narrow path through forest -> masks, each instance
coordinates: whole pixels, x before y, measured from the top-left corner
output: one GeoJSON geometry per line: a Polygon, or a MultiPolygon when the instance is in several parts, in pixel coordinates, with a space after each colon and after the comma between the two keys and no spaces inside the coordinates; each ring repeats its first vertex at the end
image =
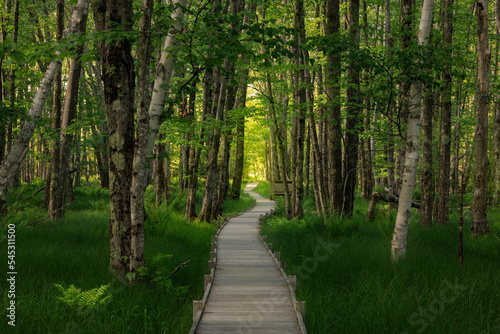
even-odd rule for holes
{"type": "Polygon", "coordinates": [[[299,324],[287,283],[272,257],[258,236],[260,215],[270,212],[275,206],[274,201],[266,199],[252,191],[259,182],[251,182],[244,188],[256,201],[255,208],[237,217],[231,218],[220,233],[217,240],[217,262],[213,284],[199,324],[197,324],[196,333],[302,333],[299,324]]]}

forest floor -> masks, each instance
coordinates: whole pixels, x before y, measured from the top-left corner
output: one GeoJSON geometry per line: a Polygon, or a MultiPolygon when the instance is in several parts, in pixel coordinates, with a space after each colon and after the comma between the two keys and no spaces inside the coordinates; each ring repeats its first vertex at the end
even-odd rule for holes
{"type": "MultiPolygon", "coordinates": [[[[466,212],[466,222],[464,226],[464,269],[458,263],[458,211],[452,210],[450,225],[425,228],[419,225],[418,211],[414,209],[411,219],[406,259],[396,265],[391,261],[390,244],[396,212],[379,203],[374,222],[366,222],[367,201],[356,199],[354,217],[350,219],[331,218],[325,221],[316,217],[314,201],[306,197],[304,219],[287,221],[284,217],[283,202],[280,197],[276,215],[266,220],[263,226],[264,232],[287,263],[287,273],[297,275],[298,283],[297,298],[306,301],[305,321],[308,333],[500,333],[500,267],[497,262],[500,257],[500,209],[489,208],[488,217],[492,233],[489,237],[473,237],[470,232],[470,214],[466,212]]],[[[192,323],[192,300],[203,296],[203,276],[206,272],[211,241],[216,225],[184,221],[182,212],[185,206],[184,196],[174,197],[168,206],[154,207],[154,192],[147,191],[146,209],[147,213],[145,251],[147,270],[143,272],[143,284],[138,287],[130,288],[117,281],[109,272],[109,194],[95,185],[75,188],[76,201],[68,206],[65,218],[55,222],[44,221],[47,212],[41,208],[41,192],[30,198],[43,184],[36,182],[8,193],[9,215],[3,219],[0,237],[0,260],[7,269],[7,225],[15,223],[16,269],[15,295],[16,307],[16,327],[8,326],[6,316],[0,325],[0,333],[188,333],[192,323]],[[170,274],[179,264],[190,261],[169,279],[170,274]]],[[[227,214],[241,211],[252,205],[254,200],[244,194],[239,202],[227,201],[224,209],[227,214]]],[[[8,308],[10,283],[5,279],[0,282],[0,303],[3,310],[8,308]]],[[[264,196],[269,195],[269,185],[263,182],[255,189],[264,196]]]]}
{"type": "MultiPolygon", "coordinates": [[[[9,214],[3,221],[0,237],[0,259],[3,268],[7,268],[7,224],[15,224],[16,269],[15,290],[16,314],[15,327],[8,325],[5,313],[9,305],[8,291],[9,283],[4,278],[0,283],[0,304],[4,315],[0,325],[0,333],[73,333],[135,333],[188,333],[192,323],[192,301],[203,297],[203,278],[206,273],[211,241],[217,225],[184,221],[185,196],[174,197],[168,206],[154,207],[154,192],[148,190],[146,204],[148,218],[146,222],[145,255],[147,270],[142,273],[142,284],[138,287],[130,288],[117,280],[109,273],[109,196],[107,191],[96,186],[75,188],[75,201],[68,206],[65,218],[52,223],[42,219],[48,214],[41,208],[42,192],[29,199],[43,184],[36,182],[8,194],[9,214]],[[191,261],[170,277],[172,271],[185,261],[191,261]]],[[[224,206],[224,215],[231,215],[246,209],[255,202],[248,194],[242,194],[240,201],[228,200],[224,206]]],[[[201,201],[203,193],[201,188],[197,197],[201,201]]]]}
{"type": "MultiPolygon", "coordinates": [[[[458,212],[454,209],[450,216],[452,222],[444,226],[420,227],[417,209],[413,209],[410,222],[408,246],[405,260],[395,264],[391,260],[391,240],[395,222],[396,210],[390,211],[382,203],[377,207],[376,218],[374,222],[366,222],[367,201],[356,199],[354,216],[350,219],[333,217],[326,221],[316,217],[314,201],[310,198],[306,199],[304,219],[287,221],[285,217],[283,200],[279,197],[277,214],[263,222],[263,233],[287,262],[287,274],[297,274],[297,299],[306,301],[305,320],[308,333],[468,333],[500,333],[500,238],[500,209],[489,208],[488,217],[492,233],[486,237],[474,237],[470,231],[470,212],[466,214],[464,229],[464,269],[460,266],[458,256],[458,212]]],[[[262,183],[254,190],[264,196],[269,196],[269,185],[262,183]]]]}

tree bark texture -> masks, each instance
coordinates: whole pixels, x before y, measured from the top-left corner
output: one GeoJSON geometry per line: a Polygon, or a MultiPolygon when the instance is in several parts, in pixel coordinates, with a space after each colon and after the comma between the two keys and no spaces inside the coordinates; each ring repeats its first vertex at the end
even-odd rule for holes
{"type": "Polygon", "coordinates": [[[424,98],[421,117],[422,133],[422,164],[421,187],[421,202],[422,206],[420,212],[420,225],[424,226],[428,226],[432,225],[432,217],[434,196],[433,177],[434,172],[433,165],[433,156],[432,141],[433,135],[432,122],[434,106],[433,92],[431,84],[424,87],[424,98]]]}
{"type": "MultiPolygon", "coordinates": [[[[340,97],[341,54],[341,49],[336,49],[327,55],[327,64],[325,67],[325,84],[327,99],[326,111],[328,122],[328,154],[329,176],[328,178],[330,198],[330,212],[335,212],[341,213],[344,200],[343,195],[342,160],[338,157],[342,157],[342,135],[341,120],[340,97]]],[[[339,31],[340,25],[339,4],[339,0],[327,0],[327,9],[326,16],[325,35],[336,39],[340,38],[339,31]]]]}
{"type": "Polygon", "coordinates": [[[452,52],[453,12],[452,0],[445,0],[443,3],[443,23],[444,27],[443,34],[443,49],[445,50],[447,58],[445,58],[445,70],[443,73],[443,78],[444,84],[441,101],[442,105],[441,110],[440,148],[440,164],[439,175],[438,198],[438,224],[445,224],[449,223],[450,171],[451,172],[450,160],[451,146],[451,127],[452,105],[451,97],[452,91],[452,79],[451,70],[452,52]]]}
{"type": "MultiPolygon", "coordinates": [[[[58,183],[59,179],[60,157],[60,136],[55,136],[55,137],[51,145],[51,154],[50,171],[46,181],[45,194],[46,206],[48,210],[48,215],[49,219],[56,219],[61,217],[61,215],[57,201],[61,196],[57,193],[62,190],[58,183]]],[[[60,69],[55,77],[53,87],[52,125],[52,128],[55,133],[58,132],[61,127],[61,115],[62,103],[61,99],[62,89],[62,75],[60,69]]],[[[57,10],[56,39],[59,41],[62,37],[64,26],[64,0],[58,0],[56,6],[57,10]]]]}
{"type": "Polygon", "coordinates": [[[487,219],[487,199],[488,155],[488,124],[489,102],[490,53],[488,37],[488,0],[477,0],[478,44],[478,82],[477,93],[478,111],[476,133],[476,163],[475,186],[472,207],[472,224],[471,229],[475,235],[489,234],[489,225],[487,219]]]}
{"type": "Polygon", "coordinates": [[[359,0],[349,0],[349,31],[351,38],[351,49],[350,54],[351,62],[347,71],[347,75],[349,83],[346,93],[346,98],[347,110],[344,153],[344,201],[342,210],[342,214],[346,214],[349,218],[352,215],[354,207],[355,189],[357,178],[358,153],[359,143],[359,131],[358,127],[360,120],[360,96],[360,78],[359,67],[356,60],[356,55],[359,48],[359,0]]]}
{"type": "MultiPolygon", "coordinates": [[[[239,199],[243,177],[244,161],[244,147],[245,125],[245,117],[242,115],[238,115],[236,123],[236,153],[234,174],[230,198],[235,199],[239,199]]],[[[236,102],[236,108],[240,109],[246,107],[247,82],[249,75],[249,69],[244,69],[241,74],[236,102]]],[[[243,60],[247,59],[247,55],[242,55],[243,60]]]]}
{"type": "MultiPolygon", "coordinates": [[[[132,163],[134,155],[134,106],[135,86],[134,63],[131,53],[131,41],[126,38],[118,39],[114,44],[100,44],[100,49],[103,68],[104,94],[109,130],[110,222],[110,269],[113,274],[124,280],[129,271],[131,251],[131,221],[130,192],[132,181],[132,163]]],[[[105,31],[116,28],[117,24],[121,30],[128,31],[132,29],[131,22],[133,13],[131,0],[106,1],[93,1],[95,23],[97,31],[105,31]]]]}
{"type": "MultiPolygon", "coordinates": [[[[500,102],[497,102],[495,108],[494,131],[494,154],[495,158],[494,189],[494,203],[498,205],[500,204],[500,102]]],[[[495,24],[497,37],[500,36],[500,0],[496,0],[495,5],[495,24]]],[[[497,55],[498,58],[498,52],[497,55]]],[[[497,97],[500,98],[500,96],[497,97]]]]}
{"type": "MultiPolygon", "coordinates": [[[[51,201],[55,205],[54,209],[59,213],[56,216],[60,217],[64,215],[64,207],[67,195],[72,194],[72,178],[70,173],[71,165],[71,148],[74,139],[71,130],[68,130],[73,123],[76,117],[78,101],[78,95],[82,65],[80,59],[84,48],[83,45],[75,47],[75,57],[71,60],[67,85],[63,110],[61,117],[60,150],[60,162],[58,179],[57,183],[60,188],[56,193],[57,197],[52,195],[51,201]]],[[[87,21],[87,14],[83,14],[79,27],[80,33],[85,33],[87,21]]]]}

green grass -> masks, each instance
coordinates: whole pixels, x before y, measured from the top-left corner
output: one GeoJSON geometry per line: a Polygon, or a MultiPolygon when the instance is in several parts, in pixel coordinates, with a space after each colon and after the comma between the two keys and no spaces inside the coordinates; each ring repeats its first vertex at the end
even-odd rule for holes
{"type": "MultiPolygon", "coordinates": [[[[0,284],[0,295],[4,318],[0,325],[0,333],[188,333],[192,323],[192,300],[203,297],[203,276],[207,270],[211,239],[216,228],[215,224],[185,221],[183,217],[184,209],[182,196],[174,197],[170,206],[153,207],[154,195],[148,192],[145,205],[148,216],[146,221],[145,256],[147,271],[140,286],[131,288],[119,282],[109,273],[109,193],[96,186],[75,189],[76,201],[68,206],[65,218],[55,222],[46,222],[38,219],[46,216],[46,212],[38,207],[42,202],[41,193],[28,201],[21,201],[37,190],[41,184],[32,184],[8,195],[8,202],[12,212],[3,221],[4,230],[0,237],[0,261],[6,269],[7,253],[6,224],[16,223],[16,327],[7,326],[5,314],[9,301],[7,294],[8,283],[4,278],[0,284]],[[59,284],[66,290],[72,285],[90,295],[90,290],[109,285],[105,294],[109,299],[91,308],[84,308],[68,305],[59,299],[64,295],[54,284],[59,284]],[[169,274],[179,265],[191,260],[169,279],[169,274]]],[[[244,193],[240,201],[229,201],[224,207],[224,215],[234,214],[252,205],[254,200],[244,193]]]]}
{"type": "MultiPolygon", "coordinates": [[[[277,215],[267,220],[263,226],[263,233],[287,262],[287,274],[297,274],[298,281],[297,299],[306,301],[305,323],[309,333],[500,333],[500,269],[498,265],[500,256],[500,241],[495,236],[475,238],[469,231],[470,223],[464,226],[464,250],[465,266],[462,271],[458,262],[458,224],[426,228],[419,226],[418,212],[414,211],[411,218],[406,259],[396,265],[391,261],[390,244],[395,218],[395,211],[388,213],[382,204],[378,208],[376,221],[368,223],[364,218],[368,203],[357,199],[353,218],[347,220],[336,217],[325,222],[314,215],[314,202],[309,199],[306,203],[305,219],[288,221],[283,218],[283,202],[280,198],[277,215]]],[[[491,210],[488,216],[493,234],[500,235],[499,211],[491,210]]]]}

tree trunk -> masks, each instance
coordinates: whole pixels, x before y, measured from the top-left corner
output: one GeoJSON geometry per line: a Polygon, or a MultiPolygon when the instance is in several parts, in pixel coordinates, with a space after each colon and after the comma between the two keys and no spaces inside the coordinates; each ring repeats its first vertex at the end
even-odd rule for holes
{"type": "MultiPolygon", "coordinates": [[[[202,146],[196,148],[193,144],[190,149],[189,162],[189,169],[186,210],[186,219],[197,217],[196,210],[197,176],[202,146]]],[[[207,68],[203,80],[204,85],[203,88],[203,100],[202,113],[200,121],[200,128],[199,141],[203,142],[205,138],[205,130],[203,124],[205,120],[205,115],[209,114],[212,107],[212,102],[213,90],[212,86],[213,74],[213,68],[207,68]]]]}
{"type": "Polygon", "coordinates": [[[432,218],[434,197],[433,176],[434,172],[433,165],[433,158],[432,141],[433,133],[432,122],[434,106],[433,92],[431,84],[426,84],[424,88],[424,99],[421,118],[422,128],[422,165],[421,196],[420,225],[424,226],[428,226],[432,225],[432,218]]]}
{"type": "MultiPolygon", "coordinates": [[[[134,155],[134,106],[135,86],[134,63],[131,53],[131,41],[123,37],[114,44],[108,44],[100,43],[100,51],[103,64],[103,75],[105,100],[109,129],[109,155],[110,195],[110,271],[125,281],[131,261],[131,221],[130,192],[132,181],[132,163],[134,155]]],[[[96,30],[101,32],[116,28],[117,23],[122,31],[131,31],[132,7],[132,0],[122,0],[114,1],[108,0],[94,4],[94,17],[96,24],[96,30]]]]}
{"type": "MultiPolygon", "coordinates": [[[[326,111],[328,122],[328,153],[330,201],[330,212],[336,212],[341,213],[343,202],[343,192],[342,161],[338,158],[342,156],[342,148],[341,143],[342,139],[341,116],[341,111],[339,101],[340,95],[341,57],[341,50],[335,50],[327,54],[327,64],[325,67],[326,74],[325,79],[325,83],[327,99],[326,111]]],[[[327,21],[325,27],[325,35],[336,39],[340,38],[339,30],[340,26],[339,5],[339,0],[327,0],[327,11],[326,15],[327,21]]]]}
{"type": "MultiPolygon", "coordinates": [[[[216,193],[218,177],[217,176],[218,163],[217,159],[220,147],[221,129],[221,125],[216,125],[210,141],[210,150],[207,159],[207,171],[204,195],[203,198],[202,207],[198,218],[203,221],[210,222],[214,216],[214,197],[216,193]]],[[[224,118],[225,104],[226,100],[227,80],[227,76],[222,76],[220,82],[220,88],[217,103],[217,111],[215,119],[217,123],[221,124],[224,118]]],[[[228,57],[226,57],[224,61],[224,67],[227,71],[229,67],[228,57]]]]}
{"type": "Polygon", "coordinates": [[[306,44],[305,37],[304,10],[304,0],[296,0],[295,5],[295,27],[297,30],[298,37],[299,58],[298,56],[299,63],[297,89],[296,95],[298,99],[298,107],[296,141],[296,157],[294,169],[295,175],[295,199],[293,207],[294,209],[293,216],[299,218],[303,218],[304,175],[304,152],[305,130],[305,116],[306,112],[305,107],[306,102],[305,74],[303,66],[307,65],[308,59],[307,51],[299,47],[299,45],[306,44]]]}
{"type": "MultiPolygon", "coordinates": [[[[389,121],[387,133],[388,133],[386,149],[387,163],[387,186],[389,190],[389,195],[395,195],[396,191],[395,178],[395,170],[394,147],[393,127],[394,125],[391,120],[393,117],[393,109],[392,100],[389,100],[387,110],[389,121]]],[[[391,13],[390,0],[385,0],[385,46],[390,57],[393,41],[391,33],[391,13]]],[[[394,206],[391,202],[389,205],[389,210],[393,210],[394,206]]],[[[390,73],[392,76],[392,71],[390,73]]]]}
{"type": "Polygon", "coordinates": [[[442,95],[440,142],[440,163],[439,176],[438,199],[438,224],[445,224],[449,223],[449,202],[450,180],[450,163],[451,141],[451,126],[452,104],[451,98],[452,90],[452,79],[451,72],[452,68],[451,64],[452,60],[452,45],[453,11],[452,0],[445,0],[443,3],[443,15],[444,19],[443,23],[444,27],[443,32],[443,47],[448,57],[445,57],[444,71],[443,76],[444,85],[442,95]]]}
{"type": "MultiPolygon", "coordinates": [[[[413,27],[414,15],[413,11],[415,7],[415,0],[402,0],[400,14],[401,12],[401,49],[405,50],[410,48],[410,44],[413,34],[413,27]]],[[[410,110],[409,110],[411,102],[411,84],[407,81],[403,81],[400,86],[399,113],[400,111],[400,124],[406,124],[408,119],[410,110]]],[[[397,178],[395,180],[395,184],[394,193],[401,193],[402,180],[404,171],[404,164],[406,151],[406,147],[403,145],[398,145],[395,165],[397,174],[397,178]]],[[[403,140],[405,136],[404,130],[403,133],[403,140]]]]}
{"type": "MultiPolygon", "coordinates": [[[[51,153],[50,171],[46,180],[45,190],[44,195],[46,208],[48,209],[48,215],[49,219],[56,219],[62,216],[57,201],[60,197],[59,193],[62,189],[59,185],[60,153],[60,136],[55,135],[52,142],[51,153]]],[[[62,104],[61,100],[62,84],[62,75],[60,69],[54,78],[53,93],[52,120],[52,129],[54,133],[58,133],[61,126],[61,114],[62,104]]],[[[64,0],[58,0],[56,5],[57,11],[56,40],[60,40],[62,37],[64,26],[64,0]]]]}
{"type": "MultiPolygon", "coordinates": [[[[243,177],[244,161],[244,146],[245,124],[245,117],[241,115],[237,117],[236,126],[236,148],[235,167],[232,188],[230,197],[233,199],[239,199],[243,177]]],[[[242,71],[239,84],[236,104],[236,108],[240,109],[246,107],[247,82],[249,75],[249,70],[246,69],[242,71]]],[[[245,54],[241,56],[243,61],[247,61],[247,55],[245,54]]]]}
{"type": "MultiPolygon", "coordinates": [[[[373,190],[373,186],[374,180],[372,166],[372,155],[370,141],[369,137],[365,135],[365,139],[360,140],[360,157],[362,160],[361,168],[362,166],[362,178],[361,197],[366,200],[369,199],[373,190]]],[[[364,122],[362,132],[370,130],[371,107],[371,97],[369,92],[365,97],[364,122]]],[[[367,46],[369,45],[368,28],[368,17],[366,0],[363,0],[362,4],[363,6],[363,39],[367,46]]],[[[369,86],[369,76],[367,71],[364,71],[363,79],[366,85],[369,86]]]]}
{"type": "MultiPolygon", "coordinates": [[[[56,193],[57,197],[51,198],[52,209],[58,212],[56,216],[61,217],[64,215],[64,208],[66,195],[72,194],[72,175],[70,175],[71,163],[71,148],[73,141],[73,137],[72,130],[67,130],[72,126],[76,116],[80,78],[82,69],[82,65],[80,59],[83,52],[83,46],[77,46],[75,53],[75,57],[71,61],[69,72],[66,94],[61,120],[60,155],[59,177],[57,183],[60,188],[56,193]]],[[[80,22],[80,33],[84,34],[86,30],[87,16],[85,14],[80,22]]],[[[50,213],[50,204],[49,211],[50,213]]]]}
{"type": "Polygon", "coordinates": [[[287,164],[285,160],[287,155],[286,152],[286,145],[283,139],[285,130],[281,127],[278,127],[277,117],[274,99],[271,82],[270,75],[271,74],[267,73],[267,92],[270,104],[272,119],[274,125],[277,130],[277,134],[278,147],[280,151],[279,158],[280,158],[280,162],[279,166],[281,178],[283,180],[285,196],[285,207],[286,215],[288,220],[292,219],[292,212],[290,200],[290,191],[288,185],[286,174],[286,168],[287,164]]]}
{"type": "Polygon", "coordinates": [[[360,116],[360,100],[359,96],[360,88],[359,68],[357,63],[356,56],[359,49],[359,0],[349,0],[349,33],[351,37],[351,48],[350,52],[351,62],[347,71],[347,75],[349,83],[346,93],[347,112],[345,138],[344,163],[344,202],[342,212],[349,217],[352,215],[354,207],[355,189],[357,178],[358,149],[359,133],[358,127],[360,116]]]}
{"type": "Polygon", "coordinates": [[[165,203],[164,199],[165,189],[165,175],[164,164],[165,148],[163,143],[157,143],[155,147],[155,155],[156,157],[154,161],[153,172],[154,185],[155,195],[155,206],[158,207],[163,203],[165,203]]]}
{"type": "Polygon", "coordinates": [[[475,235],[489,234],[489,225],[487,219],[487,193],[488,161],[488,125],[489,101],[490,54],[488,36],[488,1],[484,0],[477,0],[478,40],[478,83],[477,92],[478,110],[476,134],[475,138],[476,142],[476,163],[475,186],[472,207],[472,225],[471,229],[475,235]]]}
{"type": "MultiPolygon", "coordinates": [[[[500,205],[500,102],[497,102],[495,107],[494,130],[494,153],[495,159],[494,188],[494,202],[496,205],[500,205]]],[[[497,37],[500,37],[500,0],[496,0],[495,5],[495,21],[496,31],[497,37]]],[[[497,51],[496,57],[498,57],[498,53],[497,51]]],[[[498,47],[498,40],[497,42],[497,49],[498,47]]]]}
{"type": "MultiPolygon", "coordinates": [[[[411,211],[411,207],[415,184],[418,161],[419,129],[422,89],[422,82],[418,81],[411,84],[410,94],[411,95],[406,138],[406,150],[401,192],[399,202],[395,228],[393,235],[391,252],[393,260],[397,260],[404,257],[406,253],[408,226],[411,211]]],[[[418,33],[418,41],[420,45],[426,45],[432,23],[432,17],[434,4],[433,0],[424,0],[421,18],[418,33]]]]}

